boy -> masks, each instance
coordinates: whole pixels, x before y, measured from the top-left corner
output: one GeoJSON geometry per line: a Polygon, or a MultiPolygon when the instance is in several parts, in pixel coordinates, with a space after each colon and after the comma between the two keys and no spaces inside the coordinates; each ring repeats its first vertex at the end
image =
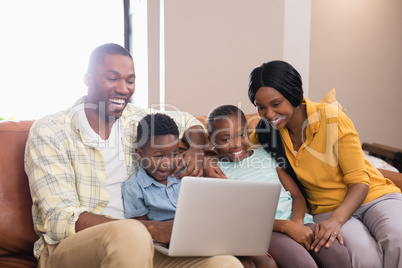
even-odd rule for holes
{"type": "Polygon", "coordinates": [[[140,168],[122,185],[122,194],[126,218],[134,218],[139,220],[162,221],[172,221],[174,218],[181,180],[170,176],[172,172],[176,167],[179,159],[179,133],[178,128],[173,119],[164,114],[158,113],[145,116],[139,123],[137,130],[137,146],[135,152],[141,164],[140,168]]]}
{"type": "MultiPolygon", "coordinates": [[[[145,117],[140,122],[137,129],[137,147],[135,151],[141,163],[140,169],[132,175],[128,181],[122,185],[122,192],[126,218],[134,218],[140,220],[173,221],[180,187],[180,180],[170,176],[171,172],[174,170],[178,160],[179,148],[178,130],[175,122],[167,116],[163,114],[152,114],[145,117]]],[[[245,267],[254,267],[252,261],[242,257],[239,258],[245,267]]],[[[267,257],[264,261],[269,266],[256,266],[257,268],[261,267],[276,267],[272,259],[267,257]]]]}

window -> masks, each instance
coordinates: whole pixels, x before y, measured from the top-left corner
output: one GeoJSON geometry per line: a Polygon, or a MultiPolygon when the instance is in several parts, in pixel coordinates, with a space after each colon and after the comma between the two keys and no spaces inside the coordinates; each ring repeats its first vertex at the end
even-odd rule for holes
{"type": "Polygon", "coordinates": [[[32,119],[37,119],[47,114],[53,113],[69,107],[78,99],[88,92],[83,80],[91,51],[100,44],[113,42],[124,46],[124,16],[122,0],[67,0],[63,1],[45,0],[22,0],[18,1],[0,1],[0,32],[2,41],[0,45],[1,56],[0,65],[1,82],[0,101],[0,116],[7,118],[14,116],[19,120],[32,119]]]}

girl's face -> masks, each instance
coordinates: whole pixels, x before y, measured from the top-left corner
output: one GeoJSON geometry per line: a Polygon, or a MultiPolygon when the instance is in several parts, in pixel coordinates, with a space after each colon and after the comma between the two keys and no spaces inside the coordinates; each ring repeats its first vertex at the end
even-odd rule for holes
{"type": "Polygon", "coordinates": [[[273,128],[278,130],[284,128],[288,123],[291,119],[295,108],[284,96],[275,89],[271,87],[262,87],[256,92],[254,105],[255,104],[258,114],[262,117],[266,119],[273,128]]]}
{"type": "Polygon", "coordinates": [[[210,137],[213,144],[219,153],[225,158],[233,162],[237,162],[241,161],[248,156],[249,141],[247,129],[247,123],[245,119],[240,116],[232,115],[217,121],[213,123],[213,130],[212,137],[210,137]]]}

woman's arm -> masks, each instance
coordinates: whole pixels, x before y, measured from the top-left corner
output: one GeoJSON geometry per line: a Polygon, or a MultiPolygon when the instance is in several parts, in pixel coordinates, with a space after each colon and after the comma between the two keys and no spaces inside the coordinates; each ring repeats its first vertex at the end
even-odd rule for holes
{"type": "Polygon", "coordinates": [[[276,169],[280,180],[285,189],[290,192],[293,201],[292,204],[292,221],[293,221],[302,225],[304,225],[303,221],[304,219],[306,208],[306,203],[303,195],[295,182],[288,173],[278,166],[276,169]]]}
{"type": "Polygon", "coordinates": [[[342,245],[343,243],[343,238],[341,232],[341,227],[351,216],[363,202],[367,195],[369,189],[368,185],[362,183],[358,183],[349,187],[344,199],[338,207],[334,211],[328,219],[317,224],[314,232],[315,236],[315,240],[311,246],[311,250],[318,252],[324,244],[328,249],[337,238],[342,245]],[[336,235],[333,235],[335,231],[336,235]]]}
{"type": "Polygon", "coordinates": [[[369,189],[370,178],[366,170],[364,158],[358,134],[354,127],[353,122],[344,113],[340,112],[337,116],[337,132],[332,133],[338,139],[333,146],[333,153],[337,155],[338,167],[341,171],[343,175],[342,181],[348,188],[344,198],[328,219],[316,225],[315,234],[316,239],[311,247],[317,252],[322,246],[330,247],[336,238],[343,245],[343,238],[341,232],[341,227],[361,205],[367,196],[369,189]]]}

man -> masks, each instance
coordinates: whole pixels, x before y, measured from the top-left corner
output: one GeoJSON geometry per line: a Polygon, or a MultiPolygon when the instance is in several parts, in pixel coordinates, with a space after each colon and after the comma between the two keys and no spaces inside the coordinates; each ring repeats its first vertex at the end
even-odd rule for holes
{"type": "MultiPolygon", "coordinates": [[[[121,194],[121,185],[137,168],[137,162],[134,155],[136,126],[141,118],[154,111],[137,107],[128,103],[135,90],[135,76],[133,59],[127,50],[116,44],[106,44],[97,48],[92,52],[85,81],[88,88],[88,95],[79,100],[72,108],[37,120],[32,127],[28,138],[25,157],[25,169],[29,179],[33,206],[32,210],[34,226],[39,238],[34,247],[34,254],[39,260],[39,267],[168,267],[195,266],[204,267],[241,267],[239,262],[233,256],[219,256],[207,258],[170,258],[154,251],[152,238],[161,242],[169,242],[173,222],[142,222],[131,219],[124,219],[124,215],[121,194]]],[[[174,172],[175,174],[187,164],[187,169],[181,175],[202,176],[202,162],[197,159],[203,157],[202,146],[204,139],[204,132],[198,121],[188,113],[176,112],[170,114],[179,126],[180,135],[189,146],[189,150],[183,155],[183,160],[174,172]]]]}

